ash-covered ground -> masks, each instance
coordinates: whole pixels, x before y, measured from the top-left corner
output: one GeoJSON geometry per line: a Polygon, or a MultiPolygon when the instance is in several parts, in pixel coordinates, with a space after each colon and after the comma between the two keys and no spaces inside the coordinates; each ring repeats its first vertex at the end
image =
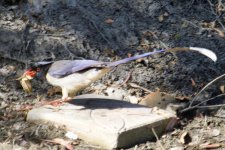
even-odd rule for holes
{"type": "MultiPolygon", "coordinates": [[[[62,146],[46,142],[45,139],[53,139],[64,135],[64,130],[53,126],[29,124],[25,120],[26,112],[21,112],[17,110],[21,105],[30,104],[34,104],[41,99],[52,99],[61,97],[56,94],[52,96],[47,95],[47,92],[51,87],[46,81],[41,79],[32,81],[33,85],[33,94],[25,94],[16,78],[20,76],[30,63],[43,60],[80,59],[91,59],[105,61],[115,61],[130,56],[160,49],[166,49],[176,47],[187,47],[191,46],[208,48],[214,51],[218,57],[218,61],[215,63],[204,56],[193,52],[182,52],[157,54],[150,57],[119,66],[103,78],[88,89],[79,94],[89,93],[94,90],[97,85],[102,84],[106,86],[113,84],[120,84],[124,82],[130,74],[130,79],[126,82],[134,83],[149,90],[154,91],[158,89],[169,94],[181,97],[187,97],[191,99],[205,85],[216,77],[224,73],[225,48],[224,35],[225,30],[224,23],[225,2],[221,0],[212,1],[208,0],[195,1],[197,0],[188,1],[166,0],[162,1],[148,0],[117,0],[113,1],[103,0],[52,1],[48,0],[40,2],[34,0],[26,1],[14,1],[6,0],[0,2],[0,63],[1,71],[8,66],[12,71],[5,74],[1,72],[0,85],[0,142],[12,145],[20,145],[25,149],[57,149],[62,146]]],[[[181,147],[189,149],[199,149],[203,143],[219,143],[224,148],[224,119],[211,116],[204,117],[200,115],[192,118],[180,118],[180,125],[172,132],[166,134],[160,138],[161,143],[165,149],[176,147],[181,147]],[[188,144],[183,144],[179,142],[180,134],[186,131],[189,132],[192,141],[188,144]],[[219,130],[219,134],[210,136],[208,133],[215,129],[219,130]],[[197,135],[201,133],[201,138],[197,135]]],[[[155,149],[160,148],[156,141],[149,141],[138,145],[130,149],[155,149]]],[[[146,94],[140,89],[133,89],[129,86],[122,86],[123,90],[130,90],[133,96],[144,97],[146,94]]],[[[97,149],[79,140],[73,143],[74,149],[97,149]]],[[[222,81],[206,92],[206,97],[211,97],[217,95],[222,81]]]]}

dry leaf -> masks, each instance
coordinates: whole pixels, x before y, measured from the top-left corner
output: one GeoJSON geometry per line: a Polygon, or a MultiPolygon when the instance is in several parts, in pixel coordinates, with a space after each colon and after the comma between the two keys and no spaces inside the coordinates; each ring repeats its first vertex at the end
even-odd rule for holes
{"type": "Polygon", "coordinates": [[[129,53],[127,54],[128,58],[132,57],[132,55],[133,54],[129,53]]]}
{"type": "Polygon", "coordinates": [[[221,85],[220,87],[220,91],[222,92],[223,95],[225,92],[225,86],[223,85],[221,85]]]}
{"type": "Polygon", "coordinates": [[[191,78],[191,83],[192,87],[196,87],[196,81],[195,83],[194,79],[191,78]]]}
{"type": "Polygon", "coordinates": [[[164,16],[162,15],[161,14],[158,18],[159,22],[165,21],[164,20],[164,16]]]}
{"type": "Polygon", "coordinates": [[[24,78],[23,77],[20,81],[21,85],[23,88],[25,92],[30,93],[32,92],[32,86],[29,80],[24,78]]]}
{"type": "Polygon", "coordinates": [[[218,34],[220,37],[224,38],[225,36],[224,32],[217,28],[213,28],[218,34]]]}
{"type": "Polygon", "coordinates": [[[52,140],[44,140],[44,141],[52,143],[59,144],[64,146],[69,150],[73,150],[73,146],[70,144],[73,142],[65,140],[64,139],[56,138],[52,140]]]}
{"type": "Polygon", "coordinates": [[[181,142],[179,143],[185,144],[189,143],[191,140],[191,139],[187,131],[186,131],[182,133],[179,140],[181,142]]]}
{"type": "Polygon", "coordinates": [[[217,143],[211,144],[208,142],[203,144],[202,145],[201,143],[200,148],[205,149],[213,149],[221,147],[221,144],[217,143]]]}
{"type": "Polygon", "coordinates": [[[115,21],[114,20],[109,18],[110,19],[106,19],[105,22],[105,23],[110,24],[111,24],[115,21]]]}
{"type": "Polygon", "coordinates": [[[153,92],[147,95],[145,98],[141,100],[139,104],[144,105],[150,107],[155,107],[164,108],[164,110],[167,106],[169,104],[175,101],[175,97],[171,95],[161,92],[160,91],[160,90],[155,91],[157,92],[153,92]]]}

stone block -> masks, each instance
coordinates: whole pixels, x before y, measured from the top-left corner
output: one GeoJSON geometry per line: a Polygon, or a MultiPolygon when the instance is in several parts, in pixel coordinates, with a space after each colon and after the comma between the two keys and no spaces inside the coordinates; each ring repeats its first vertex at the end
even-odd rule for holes
{"type": "Polygon", "coordinates": [[[77,134],[80,139],[82,139],[91,144],[100,146],[100,148],[110,149],[117,148],[124,148],[132,146],[135,144],[147,141],[156,138],[152,132],[153,127],[158,136],[159,136],[165,131],[167,127],[171,127],[171,122],[174,123],[175,115],[171,113],[164,110],[154,108],[150,108],[136,104],[132,104],[124,101],[110,99],[106,97],[86,96],[82,97],[78,97],[73,100],[69,103],[65,103],[65,104],[59,107],[55,107],[47,105],[37,108],[30,110],[27,116],[27,120],[29,121],[38,123],[43,122],[56,124],[59,126],[64,126],[67,130],[72,131],[77,134]]]}

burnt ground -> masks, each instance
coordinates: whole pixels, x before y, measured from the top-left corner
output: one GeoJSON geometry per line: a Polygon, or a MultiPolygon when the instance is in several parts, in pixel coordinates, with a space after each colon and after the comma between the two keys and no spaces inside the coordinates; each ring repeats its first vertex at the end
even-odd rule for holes
{"type": "MultiPolygon", "coordinates": [[[[192,98],[205,85],[216,77],[224,73],[225,46],[224,23],[225,2],[221,0],[212,1],[206,0],[197,1],[157,0],[121,0],[111,1],[107,0],[77,1],[75,5],[69,4],[64,1],[58,3],[54,0],[50,5],[49,1],[43,1],[42,5],[32,5],[25,1],[13,2],[6,0],[0,2],[0,65],[1,69],[0,88],[0,142],[12,145],[20,145],[26,149],[60,149],[59,145],[46,142],[44,139],[63,138],[65,131],[54,126],[29,124],[25,120],[26,112],[17,111],[22,105],[35,103],[42,99],[53,99],[61,96],[56,94],[49,97],[46,93],[51,86],[41,79],[33,80],[33,94],[25,94],[18,81],[13,80],[21,75],[31,62],[49,59],[55,60],[66,59],[78,59],[82,58],[106,61],[112,61],[127,57],[131,55],[139,54],[156,49],[191,46],[202,47],[213,50],[218,55],[218,61],[215,63],[203,56],[196,53],[186,53],[182,52],[157,54],[139,61],[135,61],[118,67],[88,89],[81,92],[88,93],[95,91],[95,86],[101,83],[107,86],[114,84],[122,84],[131,71],[131,77],[128,82],[135,83],[152,91],[158,88],[162,91],[176,96],[192,98]],[[13,70],[7,73],[6,65],[13,70]]],[[[180,116],[179,124],[174,130],[160,137],[160,141],[165,149],[176,147],[191,149],[200,149],[203,143],[220,144],[220,147],[224,147],[225,123],[224,118],[208,112],[196,112],[191,117],[189,113],[180,116]],[[180,136],[187,131],[191,140],[183,145],[180,141],[180,136]]],[[[218,88],[223,84],[221,79],[218,83],[202,94],[203,100],[204,96],[208,98],[222,93],[218,88]]],[[[132,149],[160,149],[159,142],[150,141],[136,145],[132,149]]],[[[75,149],[97,149],[78,139],[72,143],[75,149]]],[[[128,85],[123,87],[124,90],[132,90],[131,95],[142,97],[146,95],[141,89],[133,89],[128,85]]]]}

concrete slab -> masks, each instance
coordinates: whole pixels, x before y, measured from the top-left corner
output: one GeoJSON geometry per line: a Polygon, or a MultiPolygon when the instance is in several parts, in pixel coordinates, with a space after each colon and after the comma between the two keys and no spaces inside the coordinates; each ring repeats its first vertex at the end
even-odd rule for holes
{"type": "Polygon", "coordinates": [[[119,148],[123,148],[131,146],[137,143],[144,142],[150,140],[154,138],[152,131],[153,127],[159,137],[165,130],[169,126],[171,126],[171,122],[174,123],[175,115],[169,112],[159,109],[150,108],[143,106],[135,104],[128,103],[128,102],[109,99],[106,97],[96,98],[96,96],[84,96],[82,97],[78,97],[69,103],[65,103],[64,105],[56,108],[52,106],[43,106],[32,110],[28,112],[27,119],[29,121],[38,123],[42,122],[46,122],[55,124],[66,127],[70,131],[72,131],[78,135],[78,137],[92,144],[100,146],[102,148],[108,149],[119,148]]]}

